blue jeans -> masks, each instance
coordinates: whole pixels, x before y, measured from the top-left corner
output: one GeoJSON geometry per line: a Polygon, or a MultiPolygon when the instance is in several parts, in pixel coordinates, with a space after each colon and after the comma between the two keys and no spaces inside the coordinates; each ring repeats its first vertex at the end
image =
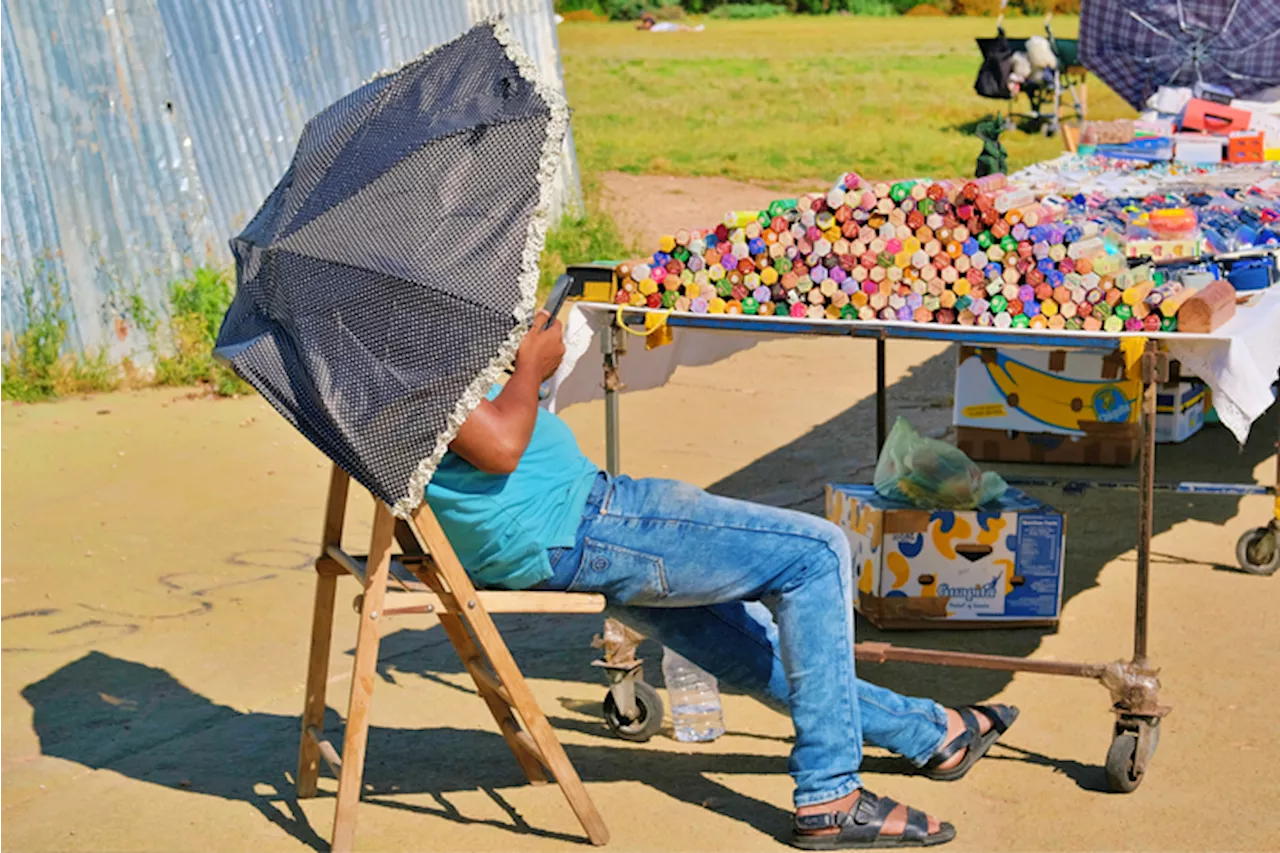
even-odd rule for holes
{"type": "Polygon", "coordinates": [[[838,799],[861,787],[858,774],[864,739],[922,765],[941,747],[946,731],[946,712],[934,701],[906,697],[856,679],[853,652],[852,571],[847,538],[835,525],[811,515],[716,496],[679,481],[609,477],[601,473],[588,501],[574,548],[550,551],[554,575],[537,588],[604,593],[609,603],[608,613],[683,655],[722,680],[790,713],[796,732],[788,769],[796,782],[795,805],[802,806],[838,799]]]}

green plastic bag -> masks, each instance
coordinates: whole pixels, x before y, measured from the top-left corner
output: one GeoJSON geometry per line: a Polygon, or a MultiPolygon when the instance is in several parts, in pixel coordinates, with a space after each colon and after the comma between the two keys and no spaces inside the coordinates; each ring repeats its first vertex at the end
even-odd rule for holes
{"type": "Polygon", "coordinates": [[[883,497],[912,504],[925,509],[946,509],[957,510],[974,509],[998,500],[1008,488],[1007,483],[996,473],[983,471],[959,449],[947,443],[922,436],[904,418],[898,418],[879,457],[874,478],[875,489],[883,497]]]}

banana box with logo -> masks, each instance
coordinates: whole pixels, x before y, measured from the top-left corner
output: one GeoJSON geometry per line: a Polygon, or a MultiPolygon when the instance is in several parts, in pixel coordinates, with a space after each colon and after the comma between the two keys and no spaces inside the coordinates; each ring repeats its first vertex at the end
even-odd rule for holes
{"type": "Polygon", "coordinates": [[[978,348],[961,346],[955,384],[953,417],[959,448],[976,461],[1023,461],[1074,464],[1128,465],[1135,458],[1140,436],[1138,419],[1140,382],[1125,377],[1123,360],[1118,352],[1105,350],[1052,350],[1021,348],[978,348]]]}
{"type": "Polygon", "coordinates": [[[881,497],[871,485],[832,485],[827,486],[827,518],[845,531],[851,547],[856,584],[855,609],[881,629],[1056,626],[1060,615],[1066,520],[1061,512],[1012,488],[991,507],[973,511],[926,510],[881,497]]]}

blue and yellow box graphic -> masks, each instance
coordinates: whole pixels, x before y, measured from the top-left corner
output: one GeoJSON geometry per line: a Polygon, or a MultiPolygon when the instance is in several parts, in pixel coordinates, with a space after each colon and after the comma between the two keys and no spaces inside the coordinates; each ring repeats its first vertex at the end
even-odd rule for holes
{"type": "Polygon", "coordinates": [[[1155,425],[1156,441],[1162,443],[1176,443],[1184,441],[1199,431],[1203,427],[1208,393],[1206,385],[1198,380],[1184,380],[1176,383],[1160,384],[1157,389],[1157,415],[1155,425]]]}
{"type": "Polygon", "coordinates": [[[958,627],[1056,624],[1060,614],[1066,519],[1059,511],[1011,487],[993,506],[975,511],[924,510],[880,496],[871,485],[827,485],[827,517],[844,531],[850,542],[856,585],[855,608],[880,628],[958,627]]]}
{"type": "Polygon", "coordinates": [[[1051,350],[1024,348],[985,348],[961,347],[955,385],[953,420],[956,426],[1027,433],[1047,433],[1083,437],[1095,424],[1123,424],[1138,423],[1140,382],[1124,376],[1123,361],[1117,353],[1104,350],[1051,350]]]}

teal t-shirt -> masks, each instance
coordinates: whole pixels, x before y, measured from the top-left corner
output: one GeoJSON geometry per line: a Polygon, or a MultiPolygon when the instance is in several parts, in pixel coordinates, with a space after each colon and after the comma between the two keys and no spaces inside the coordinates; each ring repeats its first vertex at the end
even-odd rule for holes
{"type": "MultiPolygon", "coordinates": [[[[513,473],[506,475],[485,474],[451,451],[446,453],[426,489],[426,499],[471,578],[480,586],[525,589],[552,576],[547,549],[573,546],[585,505],[599,469],[582,454],[571,430],[561,419],[540,407],[529,445],[513,473]]],[[[502,389],[495,384],[486,396],[492,400],[502,389]]]]}

